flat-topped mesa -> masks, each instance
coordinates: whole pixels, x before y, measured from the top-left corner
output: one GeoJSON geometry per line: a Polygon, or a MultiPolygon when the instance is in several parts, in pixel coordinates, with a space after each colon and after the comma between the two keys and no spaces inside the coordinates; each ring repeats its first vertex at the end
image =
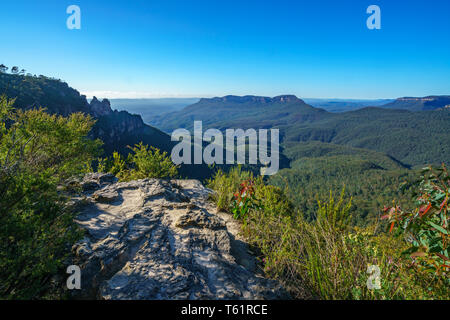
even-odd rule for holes
{"type": "Polygon", "coordinates": [[[432,98],[425,98],[409,97],[404,97],[396,99],[399,101],[432,101],[436,99],[432,98]]]}
{"type": "Polygon", "coordinates": [[[204,98],[200,99],[199,103],[206,102],[210,102],[233,103],[263,103],[261,104],[270,103],[276,103],[278,102],[285,103],[296,102],[303,103],[305,102],[294,95],[282,95],[271,98],[271,97],[258,96],[248,95],[244,96],[226,95],[228,96],[209,98],[204,98]]]}
{"type": "Polygon", "coordinates": [[[450,100],[450,96],[428,96],[424,97],[403,97],[396,99],[399,101],[426,101],[445,100],[450,100]]]}
{"type": "Polygon", "coordinates": [[[386,108],[397,109],[405,109],[411,111],[428,111],[445,109],[445,105],[446,106],[450,104],[450,96],[446,95],[439,96],[435,96],[415,97],[402,97],[397,99],[392,102],[380,107],[386,108]]]}
{"type": "Polygon", "coordinates": [[[283,102],[287,103],[292,102],[299,102],[303,103],[305,102],[294,95],[279,95],[281,96],[277,96],[273,98],[272,97],[272,101],[277,102],[283,102]]]}

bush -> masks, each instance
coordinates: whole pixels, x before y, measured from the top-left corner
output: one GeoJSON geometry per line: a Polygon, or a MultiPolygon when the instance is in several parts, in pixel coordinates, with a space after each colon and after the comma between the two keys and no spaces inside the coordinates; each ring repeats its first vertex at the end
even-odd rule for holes
{"type": "Polygon", "coordinates": [[[162,152],[158,149],[152,146],[145,145],[141,142],[133,147],[128,147],[133,151],[128,156],[126,160],[118,153],[114,152],[111,159],[99,159],[98,171],[103,172],[109,172],[115,175],[122,181],[128,181],[149,178],[170,178],[175,177],[178,173],[178,166],[174,165],[167,153],[168,152],[162,152]]]}
{"type": "Polygon", "coordinates": [[[83,171],[86,163],[90,163],[99,152],[100,142],[89,140],[87,136],[94,122],[88,115],[76,114],[66,117],[47,114],[43,109],[23,111],[16,111],[12,108],[14,101],[2,96],[0,100],[0,268],[0,299],[30,299],[50,297],[59,292],[51,284],[51,280],[61,269],[72,245],[81,235],[73,220],[73,213],[66,207],[66,199],[57,191],[57,187],[65,178],[79,174],[83,171]]]}
{"type": "MultiPolygon", "coordinates": [[[[237,166],[231,168],[227,173],[220,169],[216,172],[213,178],[207,181],[207,186],[213,190],[214,192],[211,197],[216,204],[219,210],[230,212],[232,211],[232,204],[234,197],[235,193],[239,191],[239,187],[242,182],[249,179],[255,180],[252,173],[247,171],[242,171],[241,166],[237,166]]],[[[257,181],[258,184],[262,182],[257,181]]]]}
{"type": "Polygon", "coordinates": [[[145,146],[141,143],[132,148],[133,153],[130,153],[128,159],[133,166],[130,171],[130,180],[149,178],[170,178],[176,176],[178,167],[174,165],[167,153],[168,152],[162,152],[158,149],[152,146],[151,147],[145,146]]]}
{"type": "Polygon", "coordinates": [[[404,210],[399,206],[394,204],[392,207],[386,207],[384,218],[389,220],[389,232],[393,231],[395,226],[396,235],[400,236],[404,236],[408,244],[408,248],[403,253],[413,259],[412,267],[416,269],[419,274],[428,275],[432,278],[432,282],[446,286],[450,286],[450,279],[449,275],[450,269],[449,246],[450,234],[449,219],[449,209],[450,177],[445,165],[441,165],[443,166],[435,171],[432,167],[424,168],[422,175],[416,185],[416,190],[415,195],[417,207],[411,210],[404,210]]]}
{"type": "MultiPolygon", "coordinates": [[[[259,206],[250,208],[242,220],[242,230],[249,243],[258,247],[261,253],[262,267],[267,275],[281,281],[296,298],[345,299],[449,299],[448,285],[436,281],[432,276],[420,272],[411,266],[412,259],[403,257],[402,253],[407,247],[407,243],[401,239],[380,231],[379,222],[364,228],[354,227],[349,224],[351,205],[351,199],[345,200],[343,191],[338,199],[334,198],[332,192],[326,201],[318,201],[318,209],[313,222],[306,221],[301,213],[295,211],[284,190],[263,183],[262,179],[254,179],[254,197],[259,206]],[[380,272],[378,281],[372,282],[369,266],[377,266],[380,272]],[[369,288],[368,281],[376,287],[369,288]]],[[[208,184],[215,192],[214,199],[220,208],[231,208],[234,191],[239,191],[240,182],[253,178],[251,174],[243,172],[238,167],[226,174],[220,170],[208,184]]]]}

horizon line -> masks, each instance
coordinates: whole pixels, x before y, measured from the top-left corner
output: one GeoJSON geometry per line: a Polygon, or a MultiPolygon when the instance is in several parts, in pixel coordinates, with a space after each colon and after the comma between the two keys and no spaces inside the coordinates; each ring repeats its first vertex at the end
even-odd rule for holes
{"type": "MultiPolygon", "coordinates": [[[[145,95],[147,94],[139,95],[128,95],[124,93],[126,95],[120,95],[110,94],[110,92],[80,92],[81,95],[85,95],[88,100],[92,99],[95,97],[100,100],[101,99],[116,100],[146,100],[169,99],[197,99],[208,98],[206,99],[219,98],[229,96],[235,96],[242,97],[246,96],[265,97],[271,98],[279,96],[289,95],[293,95],[300,99],[305,100],[331,100],[354,101],[358,101],[365,100],[369,101],[380,100],[393,100],[406,97],[412,97],[407,95],[403,95],[395,97],[379,97],[375,98],[361,97],[304,97],[293,94],[262,95],[254,94],[234,94],[212,95],[208,94],[202,95],[180,95],[176,94],[172,95],[145,95]]],[[[445,94],[435,95],[417,96],[413,96],[413,98],[421,98],[429,96],[446,96],[445,94]]]]}

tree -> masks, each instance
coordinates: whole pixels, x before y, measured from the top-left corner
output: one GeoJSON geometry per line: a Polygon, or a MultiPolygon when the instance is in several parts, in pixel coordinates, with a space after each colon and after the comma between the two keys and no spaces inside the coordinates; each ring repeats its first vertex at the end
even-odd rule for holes
{"type": "Polygon", "coordinates": [[[19,72],[19,67],[15,66],[14,65],[11,69],[11,73],[14,74],[18,74],[19,72]]]}
{"type": "Polygon", "coordinates": [[[4,73],[8,70],[8,66],[7,68],[4,64],[1,64],[0,67],[0,73],[4,73]]]}

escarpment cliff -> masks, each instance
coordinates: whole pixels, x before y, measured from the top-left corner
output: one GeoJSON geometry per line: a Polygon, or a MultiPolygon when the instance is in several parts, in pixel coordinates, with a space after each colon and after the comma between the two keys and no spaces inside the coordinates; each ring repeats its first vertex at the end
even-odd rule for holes
{"type": "Polygon", "coordinates": [[[248,246],[239,235],[239,225],[229,214],[218,212],[213,204],[208,200],[209,190],[196,180],[168,180],[148,179],[117,183],[114,176],[102,174],[89,174],[82,180],[83,195],[74,198],[74,204],[80,213],[76,219],[77,223],[86,230],[86,236],[73,247],[75,257],[73,263],[80,266],[82,275],[80,298],[113,299],[267,299],[288,298],[288,295],[278,282],[264,278],[259,272],[256,258],[252,254],[248,246]]]}
{"type": "Polygon", "coordinates": [[[112,110],[108,99],[99,100],[95,96],[89,103],[86,97],[63,81],[43,76],[29,76],[0,73],[0,93],[15,99],[14,107],[25,110],[43,107],[50,113],[65,116],[78,112],[88,114],[96,119],[96,123],[90,135],[91,138],[100,138],[104,143],[103,147],[106,156],[115,151],[125,154],[129,152],[128,145],[132,146],[140,142],[170,152],[173,144],[171,141],[170,136],[155,128],[144,123],[141,116],[122,111],[112,110]]]}
{"type": "MultiPolygon", "coordinates": [[[[130,152],[129,146],[133,146],[142,142],[146,145],[155,147],[169,154],[175,144],[169,135],[156,128],[144,123],[141,116],[124,111],[113,110],[108,99],[99,100],[96,96],[88,103],[86,96],[82,95],[63,81],[43,76],[38,77],[0,73],[0,95],[4,94],[8,97],[16,99],[13,107],[26,110],[43,107],[50,113],[65,116],[78,112],[91,115],[96,121],[89,135],[92,139],[102,139],[104,156],[110,156],[115,151],[125,156],[130,152]]],[[[198,179],[210,178],[211,172],[206,165],[188,165],[182,164],[179,170],[180,176],[198,179]]]]}

